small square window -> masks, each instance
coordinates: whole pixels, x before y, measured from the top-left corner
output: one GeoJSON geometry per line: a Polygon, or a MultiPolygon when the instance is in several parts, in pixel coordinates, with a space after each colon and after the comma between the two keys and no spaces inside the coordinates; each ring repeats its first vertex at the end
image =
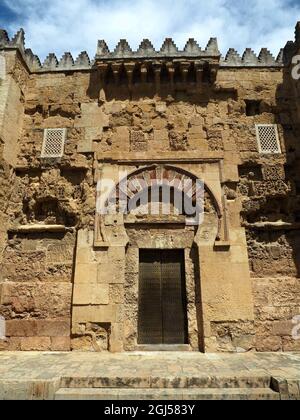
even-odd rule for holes
{"type": "Polygon", "coordinates": [[[46,129],[44,133],[44,138],[41,156],[43,158],[59,158],[63,156],[67,129],[55,128],[57,129],[46,129]]]}
{"type": "Polygon", "coordinates": [[[260,105],[261,107],[261,101],[257,100],[245,100],[246,106],[246,115],[249,116],[253,116],[261,114],[260,105]]]}
{"type": "Polygon", "coordinates": [[[256,132],[259,152],[266,154],[280,154],[281,150],[279,138],[277,125],[269,124],[262,124],[260,125],[256,125],[256,132]]]}

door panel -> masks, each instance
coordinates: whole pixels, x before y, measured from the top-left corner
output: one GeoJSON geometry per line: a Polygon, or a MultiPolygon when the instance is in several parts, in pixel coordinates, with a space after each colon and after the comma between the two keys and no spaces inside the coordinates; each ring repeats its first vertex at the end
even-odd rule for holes
{"type": "Polygon", "coordinates": [[[184,251],[140,250],[140,270],[139,303],[138,340],[139,344],[187,344],[187,320],[186,291],[184,269],[184,251]]]}
{"type": "Polygon", "coordinates": [[[162,299],[161,292],[161,261],[160,256],[153,253],[141,253],[140,258],[140,274],[139,297],[139,323],[138,330],[139,344],[161,344],[163,339],[162,330],[162,320],[161,315],[162,311],[161,300],[162,299]]]}
{"type": "Polygon", "coordinates": [[[163,341],[164,344],[186,344],[187,340],[186,327],[187,323],[186,308],[186,294],[184,278],[184,262],[183,253],[179,251],[170,252],[164,251],[162,255],[162,295],[163,341]]]}

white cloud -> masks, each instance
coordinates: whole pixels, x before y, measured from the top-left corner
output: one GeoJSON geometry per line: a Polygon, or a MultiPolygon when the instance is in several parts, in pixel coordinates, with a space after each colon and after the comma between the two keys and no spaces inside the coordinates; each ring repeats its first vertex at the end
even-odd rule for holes
{"type": "Polygon", "coordinates": [[[251,47],[257,52],[263,47],[268,47],[275,55],[287,41],[294,38],[294,28],[297,18],[300,14],[300,2],[294,3],[290,0],[242,0],[235,2],[228,0],[162,0],[34,0],[3,0],[3,2],[19,16],[9,27],[10,32],[16,31],[22,25],[26,32],[27,46],[31,48],[43,58],[50,52],[55,52],[59,56],[66,51],[70,51],[75,55],[85,49],[94,57],[97,39],[105,39],[111,48],[115,47],[120,38],[126,38],[133,48],[137,48],[143,38],[149,38],[156,48],[160,47],[165,37],[172,37],[181,49],[189,37],[195,37],[201,46],[206,46],[208,39],[213,36],[218,37],[220,48],[224,55],[229,47],[237,48],[241,53],[247,47],[251,47]]]}

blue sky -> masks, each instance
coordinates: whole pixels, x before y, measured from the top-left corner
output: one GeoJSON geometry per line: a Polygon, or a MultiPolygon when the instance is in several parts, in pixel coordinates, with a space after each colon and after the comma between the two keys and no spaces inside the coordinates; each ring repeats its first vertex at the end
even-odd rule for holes
{"type": "Polygon", "coordinates": [[[59,57],[66,51],[70,51],[75,55],[86,49],[93,58],[98,39],[105,39],[112,50],[120,38],[126,38],[135,50],[143,38],[149,38],[158,49],[166,37],[173,37],[178,47],[183,48],[188,38],[193,37],[199,42],[200,46],[205,47],[210,36],[218,37],[220,49],[224,55],[230,46],[242,53],[246,47],[251,47],[257,52],[263,47],[268,47],[275,56],[281,47],[285,46],[286,41],[294,39],[294,26],[300,18],[300,0],[150,0],[0,0],[0,26],[8,31],[11,37],[21,26],[26,30],[26,44],[43,59],[50,52],[55,52],[59,57]]]}

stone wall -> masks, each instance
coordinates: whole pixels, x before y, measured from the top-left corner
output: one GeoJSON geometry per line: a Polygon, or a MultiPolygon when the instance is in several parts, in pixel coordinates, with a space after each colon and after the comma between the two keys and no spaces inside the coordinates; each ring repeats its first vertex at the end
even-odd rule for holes
{"type": "Polygon", "coordinates": [[[296,325],[293,322],[293,318],[300,315],[300,283],[299,278],[285,277],[267,278],[253,278],[253,284],[255,307],[256,327],[256,347],[257,351],[300,351],[300,341],[293,338],[292,332],[296,325]]]}
{"type": "MultiPolygon", "coordinates": [[[[300,224],[299,125],[296,103],[291,99],[293,90],[286,68],[274,61],[269,65],[257,61],[255,66],[247,67],[247,54],[239,66],[224,60],[220,64],[208,58],[199,83],[195,63],[188,69],[181,66],[168,70],[164,64],[153,72],[133,74],[129,64],[116,63],[103,73],[108,64],[98,62],[92,67],[72,70],[56,66],[54,57],[47,58],[49,67],[30,72],[20,53],[12,49],[0,54],[6,59],[7,76],[0,85],[0,149],[1,153],[0,232],[0,314],[6,318],[8,340],[0,345],[5,349],[115,351],[136,349],[137,269],[137,252],[140,233],[137,228],[127,228],[129,221],[120,216],[95,220],[96,183],[106,177],[117,182],[119,173],[163,169],[168,175],[171,168],[203,179],[211,199],[206,201],[205,221],[187,245],[183,232],[180,243],[174,246],[173,235],[166,226],[163,233],[168,238],[162,246],[185,249],[188,276],[189,332],[192,350],[218,351],[283,350],[297,349],[298,343],[292,340],[289,330],[293,316],[298,315],[299,237],[300,224]],[[258,152],[255,124],[277,124],[282,153],[277,155],[263,155],[258,152]],[[45,128],[67,128],[64,156],[58,159],[42,159],[41,154],[45,128]],[[103,236],[97,241],[99,231],[103,236]]],[[[142,239],[157,248],[162,238],[155,240],[156,227],[150,224],[149,232],[142,239]]]]}
{"type": "Polygon", "coordinates": [[[6,341],[0,343],[1,349],[18,350],[70,350],[71,309],[74,253],[76,238],[76,211],[74,201],[84,193],[84,187],[80,186],[81,176],[67,170],[48,168],[36,167],[29,165],[25,168],[18,164],[17,158],[22,152],[22,144],[26,128],[26,112],[24,116],[24,106],[29,78],[28,71],[18,52],[10,51],[1,56],[5,58],[5,73],[1,82],[0,126],[1,146],[1,197],[0,216],[1,222],[0,245],[0,315],[6,319],[6,341]]]}
{"type": "Polygon", "coordinates": [[[68,233],[42,233],[10,234],[7,246],[5,250],[1,270],[0,286],[1,290],[1,314],[7,321],[6,326],[8,339],[3,349],[18,350],[70,350],[70,327],[72,288],[73,256],[75,244],[75,236],[73,232],[68,233]]]}
{"type": "Polygon", "coordinates": [[[24,68],[19,55],[15,52],[4,53],[2,51],[0,54],[0,145],[0,238],[0,263],[1,261],[7,235],[8,218],[6,213],[15,178],[14,169],[17,160],[18,150],[18,142],[20,138],[21,130],[23,119],[23,101],[25,86],[28,75],[24,68]]]}
{"type": "Polygon", "coordinates": [[[3,73],[0,85],[0,137],[3,144],[3,159],[9,164],[14,167],[16,166],[17,158],[19,151],[19,142],[21,135],[23,122],[24,106],[24,98],[26,86],[29,75],[20,55],[15,51],[11,51],[0,55],[6,64],[3,67],[3,73]]]}
{"type": "Polygon", "coordinates": [[[108,249],[94,249],[94,231],[80,230],[78,234],[75,276],[74,283],[72,337],[72,350],[99,351],[109,350],[115,352],[123,350],[123,343],[120,329],[124,319],[123,311],[124,299],[125,252],[124,247],[115,246],[108,249]]]}

